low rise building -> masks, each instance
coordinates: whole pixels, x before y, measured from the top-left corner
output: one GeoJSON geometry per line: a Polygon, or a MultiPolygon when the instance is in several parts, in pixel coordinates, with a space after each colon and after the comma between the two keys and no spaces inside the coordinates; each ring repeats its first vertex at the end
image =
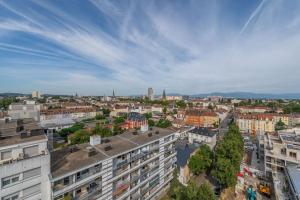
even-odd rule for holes
{"type": "Polygon", "coordinates": [[[17,119],[32,118],[39,122],[40,118],[40,105],[35,103],[35,101],[25,101],[22,103],[14,103],[10,105],[9,104],[8,115],[13,119],[17,119]]]}
{"type": "Polygon", "coordinates": [[[188,125],[204,127],[211,127],[218,126],[219,123],[219,119],[218,115],[214,112],[205,110],[204,111],[200,110],[187,110],[185,116],[185,123],[188,125]]]}
{"type": "Polygon", "coordinates": [[[196,127],[192,129],[187,131],[187,135],[188,137],[189,143],[193,144],[194,143],[206,144],[207,145],[213,150],[216,144],[217,140],[216,135],[217,137],[217,131],[215,130],[210,129],[206,127],[196,127]]]}

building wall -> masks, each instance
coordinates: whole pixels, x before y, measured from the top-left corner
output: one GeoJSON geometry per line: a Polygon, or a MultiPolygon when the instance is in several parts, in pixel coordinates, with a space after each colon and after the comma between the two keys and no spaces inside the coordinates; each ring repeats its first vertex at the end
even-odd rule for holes
{"type": "Polygon", "coordinates": [[[3,152],[8,150],[12,150],[12,158],[14,161],[9,162],[5,164],[0,164],[0,176],[1,182],[0,195],[0,199],[9,196],[13,194],[18,194],[20,199],[26,195],[31,187],[32,193],[25,198],[28,199],[43,199],[47,200],[50,199],[50,183],[49,179],[50,169],[50,157],[49,153],[47,149],[47,141],[40,141],[38,142],[33,142],[15,145],[11,146],[1,147],[0,152],[3,152]],[[34,146],[38,144],[38,155],[31,155],[23,159],[19,156],[21,151],[23,154],[23,149],[30,146],[34,146]],[[4,180],[9,179],[11,177],[18,177],[19,180],[15,182],[8,185],[4,186],[4,180]],[[33,176],[28,176],[28,174],[32,173],[31,170],[36,171],[33,176]]]}

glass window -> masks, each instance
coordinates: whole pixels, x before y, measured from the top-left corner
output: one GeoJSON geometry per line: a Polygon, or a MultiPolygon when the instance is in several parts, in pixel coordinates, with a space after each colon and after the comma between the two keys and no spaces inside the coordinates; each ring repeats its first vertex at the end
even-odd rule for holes
{"type": "Polygon", "coordinates": [[[41,168],[39,168],[41,167],[30,170],[24,172],[23,174],[23,178],[24,180],[37,176],[41,175],[41,168]]]}
{"type": "Polygon", "coordinates": [[[24,189],[23,192],[23,194],[25,197],[28,196],[38,193],[40,193],[40,184],[24,189]]]}
{"type": "Polygon", "coordinates": [[[1,152],[1,160],[6,160],[11,158],[12,156],[12,151],[3,151],[5,152],[1,152]]]}
{"type": "Polygon", "coordinates": [[[40,146],[36,145],[34,146],[24,148],[24,155],[29,157],[34,156],[39,154],[38,151],[38,147],[40,146]]]}

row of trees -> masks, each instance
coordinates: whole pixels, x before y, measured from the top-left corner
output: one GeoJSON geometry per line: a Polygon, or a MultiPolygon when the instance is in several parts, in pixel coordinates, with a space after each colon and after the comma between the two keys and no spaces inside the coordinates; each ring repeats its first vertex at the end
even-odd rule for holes
{"type": "Polygon", "coordinates": [[[237,126],[233,124],[229,126],[229,130],[222,141],[217,145],[215,153],[215,161],[211,175],[217,180],[222,187],[228,187],[236,185],[236,176],[240,169],[240,164],[243,158],[244,152],[244,146],[243,139],[241,135],[237,126]]]}
{"type": "Polygon", "coordinates": [[[199,149],[190,159],[188,164],[189,168],[194,175],[199,175],[204,172],[210,169],[212,165],[213,161],[213,153],[207,145],[202,145],[199,149]]]}

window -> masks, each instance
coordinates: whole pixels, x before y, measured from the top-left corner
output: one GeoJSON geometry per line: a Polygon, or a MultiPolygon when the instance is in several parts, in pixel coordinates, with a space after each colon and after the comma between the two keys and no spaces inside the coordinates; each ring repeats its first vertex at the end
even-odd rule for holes
{"type": "Polygon", "coordinates": [[[27,147],[23,149],[24,153],[25,156],[30,157],[34,156],[39,154],[38,149],[39,146],[38,145],[34,145],[36,146],[27,147]]]}
{"type": "Polygon", "coordinates": [[[296,158],[297,157],[297,153],[295,152],[291,152],[289,153],[290,157],[296,158]]]}
{"type": "Polygon", "coordinates": [[[30,187],[23,190],[23,195],[24,197],[33,195],[37,193],[40,193],[40,184],[36,185],[30,187]]]}
{"type": "Polygon", "coordinates": [[[12,194],[2,198],[2,200],[15,200],[19,199],[19,193],[15,193],[13,194],[12,194]]]}
{"type": "Polygon", "coordinates": [[[19,181],[19,175],[20,174],[8,177],[2,179],[2,187],[4,187],[17,182],[19,181]]]}
{"type": "Polygon", "coordinates": [[[41,167],[30,170],[24,172],[23,174],[23,178],[24,180],[37,176],[41,175],[41,168],[39,168],[41,167]]]}
{"type": "Polygon", "coordinates": [[[12,156],[12,151],[11,150],[9,151],[5,151],[1,152],[1,160],[6,160],[11,158],[12,156]]]}

